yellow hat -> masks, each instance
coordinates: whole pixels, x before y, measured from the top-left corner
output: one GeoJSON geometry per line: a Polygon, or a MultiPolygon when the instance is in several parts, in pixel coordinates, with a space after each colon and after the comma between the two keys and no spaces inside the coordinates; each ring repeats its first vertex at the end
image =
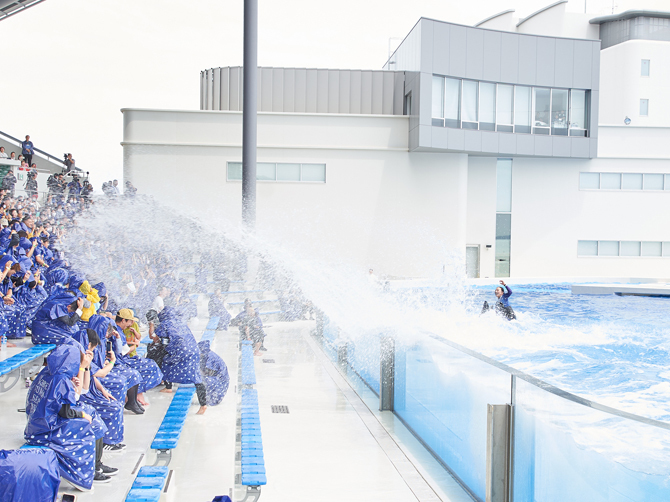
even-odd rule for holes
{"type": "Polygon", "coordinates": [[[132,320],[139,323],[139,319],[133,316],[133,313],[131,309],[125,308],[119,310],[117,315],[123,319],[130,320],[132,320]]]}

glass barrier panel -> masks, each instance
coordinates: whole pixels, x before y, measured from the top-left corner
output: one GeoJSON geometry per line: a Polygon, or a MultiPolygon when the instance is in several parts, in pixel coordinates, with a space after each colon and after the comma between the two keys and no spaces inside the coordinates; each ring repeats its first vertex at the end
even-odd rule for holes
{"type": "Polygon", "coordinates": [[[478,359],[461,352],[435,339],[426,338],[410,346],[396,345],[395,366],[394,401],[395,412],[413,431],[460,479],[481,500],[485,500],[486,472],[487,404],[504,404],[510,401],[511,378],[509,374],[478,359]]]}
{"type": "Polygon", "coordinates": [[[355,371],[370,388],[379,395],[380,389],[380,336],[376,334],[372,334],[359,337],[353,342],[349,342],[347,349],[347,358],[348,362],[355,371]]]}
{"type": "Polygon", "coordinates": [[[670,500],[670,458],[666,455],[670,448],[670,431],[665,429],[606,413],[566,399],[517,378],[514,418],[513,483],[513,502],[539,501],[543,502],[634,502],[670,500]]]}

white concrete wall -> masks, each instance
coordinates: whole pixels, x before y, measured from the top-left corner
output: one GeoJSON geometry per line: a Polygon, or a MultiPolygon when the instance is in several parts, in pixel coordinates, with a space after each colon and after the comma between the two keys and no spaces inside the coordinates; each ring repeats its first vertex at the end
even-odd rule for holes
{"type": "Polygon", "coordinates": [[[670,258],[636,257],[577,257],[577,240],[670,241],[670,191],[579,191],[579,173],[583,171],[600,172],[640,172],[645,173],[670,172],[669,162],[661,160],[609,159],[575,160],[531,159],[515,158],[513,165],[513,181],[511,267],[512,276],[523,277],[559,276],[646,277],[670,277],[670,258]]]}
{"type": "MultiPolygon", "coordinates": [[[[660,41],[632,40],[608,48],[601,51],[600,125],[623,125],[626,115],[631,119],[631,127],[666,128],[662,133],[666,138],[670,127],[670,43],[660,41]],[[650,59],[650,77],[641,77],[641,59],[650,59]],[[649,99],[649,116],[639,116],[641,98],[649,99]]],[[[665,157],[670,158],[670,144],[665,140],[666,153],[665,157]]]]}
{"type": "Polygon", "coordinates": [[[469,157],[467,208],[467,245],[478,245],[480,250],[480,278],[495,277],[495,241],[496,235],[495,231],[496,217],[496,169],[497,159],[493,157],[469,157]]]}
{"type": "MultiPolygon", "coordinates": [[[[257,231],[259,238],[299,247],[302,252],[327,260],[345,261],[362,270],[372,267],[379,274],[408,277],[438,275],[455,253],[464,253],[466,236],[467,155],[461,154],[408,153],[408,118],[400,116],[368,116],[260,113],[258,130],[258,162],[326,163],[326,183],[258,182],[257,231]]],[[[226,161],[241,161],[241,114],[237,112],[193,112],[138,110],[124,110],[124,179],[132,181],[141,193],[149,193],[165,203],[197,208],[205,218],[220,215],[224,225],[239,225],[241,210],[241,181],[226,181],[226,161]]]]}

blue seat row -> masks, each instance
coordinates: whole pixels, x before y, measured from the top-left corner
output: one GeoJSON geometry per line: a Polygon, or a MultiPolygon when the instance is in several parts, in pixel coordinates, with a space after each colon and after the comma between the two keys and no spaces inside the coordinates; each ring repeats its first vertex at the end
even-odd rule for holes
{"type": "Polygon", "coordinates": [[[267,484],[266,472],[265,468],[260,423],[258,397],[256,389],[242,389],[241,396],[241,484],[245,486],[261,486],[267,484]]]}
{"type": "Polygon", "coordinates": [[[216,316],[212,316],[208,322],[207,326],[206,327],[207,330],[216,330],[217,327],[220,319],[220,317],[216,316]]]}
{"type": "Polygon", "coordinates": [[[46,355],[57,347],[53,344],[37,345],[12,356],[0,362],[0,378],[5,377],[0,380],[0,393],[9,391],[23,378],[27,376],[22,368],[36,360],[38,358],[46,355]]]}
{"type": "Polygon", "coordinates": [[[151,445],[151,449],[158,450],[170,450],[176,447],[184,425],[191,403],[195,390],[194,386],[180,386],[176,392],[154,439],[151,445]]]}
{"type": "Polygon", "coordinates": [[[139,471],[125,500],[127,502],[159,502],[163,488],[167,479],[169,471],[166,466],[144,466],[139,471]]]}
{"type": "Polygon", "coordinates": [[[255,385],[256,383],[252,342],[247,340],[241,341],[241,355],[240,359],[241,379],[241,383],[244,385],[255,385]]]}

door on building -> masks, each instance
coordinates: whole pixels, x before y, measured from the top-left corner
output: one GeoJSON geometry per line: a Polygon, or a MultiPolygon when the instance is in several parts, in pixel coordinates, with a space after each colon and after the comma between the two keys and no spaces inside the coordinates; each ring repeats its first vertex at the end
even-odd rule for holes
{"type": "Polygon", "coordinates": [[[480,249],[479,245],[472,245],[470,246],[466,246],[466,276],[469,278],[480,278],[480,249]]]}

